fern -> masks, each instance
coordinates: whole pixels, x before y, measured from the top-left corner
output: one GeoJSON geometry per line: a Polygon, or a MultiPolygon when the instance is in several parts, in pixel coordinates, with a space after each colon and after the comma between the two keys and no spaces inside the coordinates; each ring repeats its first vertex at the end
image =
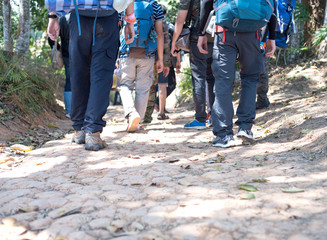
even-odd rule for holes
{"type": "Polygon", "coordinates": [[[325,26],[321,28],[315,32],[313,40],[313,45],[316,46],[318,45],[327,38],[327,26],[325,26]]]}
{"type": "Polygon", "coordinates": [[[56,105],[52,86],[55,85],[51,81],[55,78],[52,70],[50,70],[40,64],[40,63],[34,65],[30,59],[12,57],[12,56],[6,57],[0,50],[0,65],[1,69],[0,74],[0,98],[2,103],[10,102],[19,111],[25,113],[25,114],[38,113],[43,110],[48,108],[52,108],[56,105]]]}

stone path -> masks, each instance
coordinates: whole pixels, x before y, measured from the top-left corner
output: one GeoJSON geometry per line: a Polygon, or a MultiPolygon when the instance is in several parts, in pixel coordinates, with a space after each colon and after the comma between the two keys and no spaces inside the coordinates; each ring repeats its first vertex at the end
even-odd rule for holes
{"type": "Polygon", "coordinates": [[[125,132],[126,125],[122,116],[122,108],[118,107],[109,107],[108,124],[102,135],[108,145],[107,149],[97,152],[89,152],[84,150],[83,146],[70,143],[70,134],[63,139],[49,142],[39,149],[29,152],[22,162],[9,170],[0,170],[0,239],[57,239],[82,240],[105,239],[225,239],[287,239],[292,240],[327,239],[327,205],[326,112],[316,111],[324,125],[296,139],[282,131],[273,134],[273,127],[276,122],[284,122],[286,127],[290,126],[279,112],[280,106],[274,110],[258,112],[258,121],[275,118],[274,122],[266,123],[270,130],[258,125],[253,129],[258,142],[254,145],[245,146],[239,145],[228,150],[211,147],[212,129],[202,131],[182,129],[183,124],[192,119],[192,112],[177,108],[170,115],[170,120],[163,122],[155,121],[139,133],[129,134],[125,132]],[[251,193],[237,188],[239,184],[251,184],[259,189],[251,193]],[[282,189],[301,190],[299,193],[284,193],[282,189]],[[253,178],[267,182],[253,182],[253,178]]]}

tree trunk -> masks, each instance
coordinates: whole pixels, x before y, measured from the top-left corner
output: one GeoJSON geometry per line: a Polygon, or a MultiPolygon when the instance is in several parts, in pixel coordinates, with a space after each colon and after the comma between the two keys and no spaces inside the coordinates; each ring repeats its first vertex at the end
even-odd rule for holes
{"type": "Polygon", "coordinates": [[[313,34],[322,26],[323,26],[325,15],[326,0],[307,0],[303,1],[305,6],[306,6],[309,11],[310,17],[310,19],[306,24],[304,36],[304,41],[307,42],[311,42],[312,40],[313,34]]]}
{"type": "Polygon", "coordinates": [[[12,31],[11,26],[12,28],[11,15],[11,7],[10,0],[3,0],[2,3],[3,22],[3,32],[4,46],[3,50],[5,51],[12,52],[13,50],[13,46],[12,31]]]}
{"type": "Polygon", "coordinates": [[[327,26],[327,0],[326,1],[325,14],[324,20],[324,24],[322,25],[327,26]]]}
{"type": "MultiPolygon", "coordinates": [[[[320,43],[320,44],[318,52],[318,58],[322,59],[323,58],[327,58],[327,39],[326,39],[324,40],[320,43]]],[[[324,22],[323,26],[327,26],[327,0],[326,1],[326,6],[325,11],[324,22]]]]}
{"type": "Polygon", "coordinates": [[[28,53],[29,46],[30,30],[30,1],[28,0],[20,0],[20,11],[19,18],[18,37],[16,47],[16,52],[19,54],[27,55],[28,53]]]}

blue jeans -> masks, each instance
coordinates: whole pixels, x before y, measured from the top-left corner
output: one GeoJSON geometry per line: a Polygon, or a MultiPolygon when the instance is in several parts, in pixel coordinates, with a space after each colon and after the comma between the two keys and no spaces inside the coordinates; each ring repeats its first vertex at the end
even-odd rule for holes
{"type": "Polygon", "coordinates": [[[256,106],[255,107],[257,86],[260,75],[263,71],[263,66],[264,58],[260,50],[260,41],[257,37],[256,32],[244,33],[237,33],[226,31],[225,40],[223,43],[223,33],[216,34],[215,39],[215,43],[213,53],[213,62],[212,66],[215,79],[215,100],[212,111],[213,131],[214,135],[221,137],[228,135],[233,135],[233,121],[234,111],[232,101],[232,88],[235,77],[235,64],[237,59],[239,60],[241,72],[241,94],[239,104],[236,113],[238,117],[236,124],[243,129],[250,130],[254,122],[256,106]]]}
{"type": "Polygon", "coordinates": [[[190,64],[192,76],[193,93],[193,97],[195,105],[195,119],[200,122],[205,122],[207,117],[206,108],[206,88],[205,81],[209,82],[208,83],[209,91],[209,101],[212,105],[214,97],[213,86],[214,88],[214,77],[211,69],[213,44],[208,42],[208,54],[204,54],[200,53],[197,46],[197,42],[191,41],[190,60],[190,64]]]}
{"type": "Polygon", "coordinates": [[[78,131],[82,129],[88,133],[101,132],[106,123],[103,119],[109,105],[109,93],[112,86],[113,78],[113,73],[118,52],[119,42],[118,13],[115,13],[110,16],[97,18],[95,30],[95,44],[93,47],[93,33],[94,17],[86,17],[80,15],[81,31],[81,36],[78,35],[78,29],[77,25],[76,14],[72,13],[70,19],[70,39],[69,46],[70,68],[70,75],[72,94],[71,118],[73,122],[73,128],[78,131]]]}

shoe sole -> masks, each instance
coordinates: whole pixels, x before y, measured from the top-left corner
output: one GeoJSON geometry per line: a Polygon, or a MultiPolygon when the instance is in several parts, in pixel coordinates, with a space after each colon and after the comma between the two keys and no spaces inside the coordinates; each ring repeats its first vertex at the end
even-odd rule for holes
{"type": "Polygon", "coordinates": [[[73,138],[71,142],[73,143],[80,144],[85,144],[85,139],[83,140],[78,140],[73,138]]]}
{"type": "Polygon", "coordinates": [[[127,132],[132,133],[132,132],[136,132],[138,129],[138,125],[141,119],[139,118],[141,117],[136,117],[132,120],[133,121],[129,123],[127,130],[127,132]]]}
{"type": "Polygon", "coordinates": [[[249,143],[252,144],[256,141],[252,138],[248,138],[247,136],[243,135],[237,135],[237,138],[241,139],[243,142],[243,144],[249,143]]]}
{"type": "Polygon", "coordinates": [[[216,147],[227,148],[235,146],[235,142],[230,142],[227,144],[219,144],[221,143],[212,144],[212,146],[216,147]]]}
{"type": "Polygon", "coordinates": [[[106,147],[103,145],[98,144],[94,145],[90,145],[89,147],[86,143],[85,148],[85,150],[92,151],[100,151],[98,150],[103,149],[106,147]]]}
{"type": "Polygon", "coordinates": [[[186,127],[184,126],[185,129],[193,129],[202,130],[208,128],[205,126],[191,127],[186,127]]]}

